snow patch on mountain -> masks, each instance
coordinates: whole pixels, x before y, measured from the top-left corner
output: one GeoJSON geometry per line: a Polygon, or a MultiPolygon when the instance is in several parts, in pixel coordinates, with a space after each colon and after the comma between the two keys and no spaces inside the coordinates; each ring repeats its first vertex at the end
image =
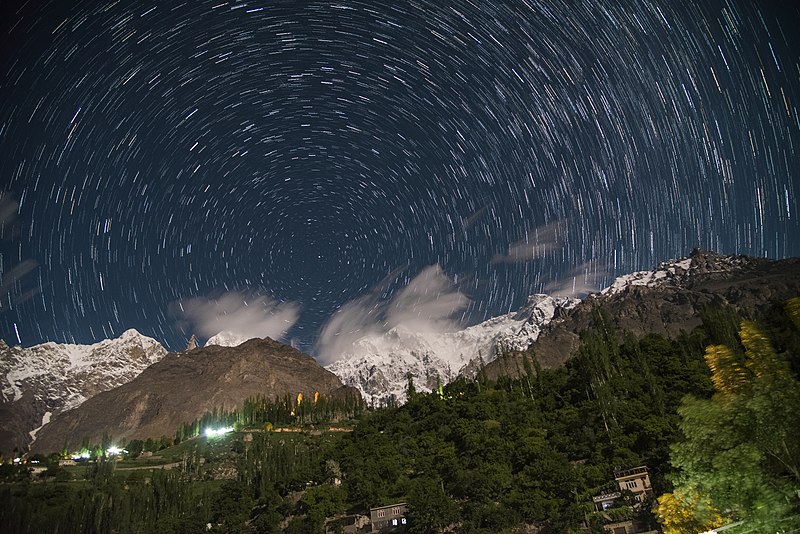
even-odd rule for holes
{"type": "Polygon", "coordinates": [[[213,336],[207,341],[206,346],[212,345],[228,347],[236,347],[249,340],[250,338],[230,330],[225,330],[213,336]]]}
{"type": "Polygon", "coordinates": [[[707,274],[733,272],[746,266],[763,261],[760,259],[734,255],[725,256],[714,252],[695,249],[688,258],[674,259],[660,263],[655,270],[636,272],[620,276],[609,286],[593,297],[612,295],[620,293],[632,286],[645,286],[653,288],[668,286],[681,286],[692,277],[699,274],[707,274]]]}
{"type": "Polygon", "coordinates": [[[601,291],[599,295],[609,295],[619,293],[631,286],[642,286],[655,287],[674,283],[680,278],[688,273],[692,262],[691,258],[679,260],[673,260],[661,263],[656,270],[648,271],[640,271],[620,276],[608,287],[601,291]]]}
{"type": "Polygon", "coordinates": [[[461,374],[474,374],[481,362],[486,363],[494,359],[499,351],[525,350],[536,338],[543,327],[560,313],[575,306],[580,300],[538,294],[531,296],[525,306],[516,312],[496,317],[459,331],[443,333],[429,333],[412,331],[400,325],[381,335],[366,336],[357,340],[342,358],[327,367],[347,385],[358,388],[366,400],[376,404],[405,401],[408,375],[412,377],[416,389],[420,391],[432,391],[438,380],[445,384],[461,374]]]}
{"type": "Polygon", "coordinates": [[[32,442],[35,441],[37,433],[42,427],[50,422],[52,414],[52,412],[46,411],[42,418],[41,425],[37,427],[29,432],[32,442]]]}

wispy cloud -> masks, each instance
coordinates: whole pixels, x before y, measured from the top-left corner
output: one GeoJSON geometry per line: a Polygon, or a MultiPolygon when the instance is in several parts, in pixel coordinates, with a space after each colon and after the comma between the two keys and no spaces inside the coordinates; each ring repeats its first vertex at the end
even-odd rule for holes
{"type": "Polygon", "coordinates": [[[457,329],[461,324],[453,317],[469,306],[469,299],[455,287],[452,281],[443,271],[439,265],[432,265],[424,269],[390,299],[381,298],[387,286],[385,281],[379,284],[368,294],[346,303],[333,315],[323,327],[314,349],[321,363],[328,364],[340,358],[356,340],[366,336],[379,335],[401,325],[413,331],[422,332],[445,332],[457,329]]]}
{"type": "Polygon", "coordinates": [[[244,292],[227,292],[216,298],[204,297],[196,297],[180,300],[171,304],[170,309],[179,322],[179,326],[189,333],[194,333],[207,338],[224,331],[230,332],[246,339],[269,337],[278,340],[292,327],[299,317],[300,305],[294,302],[280,302],[264,295],[249,294],[244,292]]]}
{"type": "Polygon", "coordinates": [[[462,220],[462,225],[464,230],[474,225],[489,209],[485,206],[475,211],[466,218],[462,220]]]}
{"type": "Polygon", "coordinates": [[[544,287],[544,291],[552,296],[581,297],[600,290],[600,285],[609,273],[608,269],[599,265],[595,262],[586,262],[573,269],[568,276],[547,283],[544,287]]]}
{"type": "MultiPolygon", "coordinates": [[[[7,268],[5,259],[0,253],[0,312],[8,311],[14,306],[22,303],[28,300],[38,293],[38,287],[25,287],[31,284],[24,284],[24,277],[38,267],[38,262],[32,259],[25,259],[7,268]]],[[[18,232],[18,226],[16,221],[19,208],[19,203],[8,193],[0,192],[0,239],[13,238],[18,232]]]]}
{"type": "Polygon", "coordinates": [[[0,236],[3,236],[6,230],[7,224],[13,223],[16,217],[19,207],[19,203],[13,199],[11,195],[7,193],[0,192],[0,236]]]}
{"type": "Polygon", "coordinates": [[[525,238],[511,244],[506,254],[497,254],[492,259],[492,263],[512,263],[527,262],[545,257],[549,253],[563,247],[566,235],[566,220],[560,220],[534,229],[527,232],[525,238]]]}

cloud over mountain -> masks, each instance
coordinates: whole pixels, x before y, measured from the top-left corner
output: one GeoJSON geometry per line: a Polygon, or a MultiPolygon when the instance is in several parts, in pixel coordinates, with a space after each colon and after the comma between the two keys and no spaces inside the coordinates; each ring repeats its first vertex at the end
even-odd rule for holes
{"type": "Polygon", "coordinates": [[[352,346],[353,342],[365,336],[378,335],[400,325],[417,332],[444,332],[454,330],[460,326],[459,320],[454,317],[468,306],[470,300],[455,287],[453,282],[443,271],[439,265],[431,265],[419,272],[405,287],[388,299],[382,298],[384,286],[380,284],[369,293],[343,305],[323,326],[315,347],[319,360],[325,364],[336,360],[352,346]]]}
{"type": "Polygon", "coordinates": [[[178,318],[179,324],[184,330],[207,338],[224,331],[232,333],[245,339],[270,337],[278,340],[292,327],[299,317],[300,305],[294,302],[279,302],[266,295],[254,295],[243,292],[231,291],[214,298],[199,296],[181,300],[171,304],[171,310],[178,318]]]}

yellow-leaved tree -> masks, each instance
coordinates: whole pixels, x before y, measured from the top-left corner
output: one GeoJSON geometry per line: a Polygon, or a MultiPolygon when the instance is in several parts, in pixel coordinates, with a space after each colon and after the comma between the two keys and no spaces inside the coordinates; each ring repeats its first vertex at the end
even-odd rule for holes
{"type": "MultiPolygon", "coordinates": [[[[789,532],[800,528],[800,384],[783,356],[778,354],[763,331],[754,322],[742,322],[739,331],[741,347],[717,345],[707,347],[705,356],[716,392],[711,399],[685,398],[678,410],[685,439],[672,447],[671,462],[679,471],[675,478],[675,492],[661,496],[656,510],[667,534],[700,532],[734,521],[743,521],[743,527],[754,532],[789,532]]],[[[787,303],[787,313],[800,329],[800,297],[787,303]]]]}

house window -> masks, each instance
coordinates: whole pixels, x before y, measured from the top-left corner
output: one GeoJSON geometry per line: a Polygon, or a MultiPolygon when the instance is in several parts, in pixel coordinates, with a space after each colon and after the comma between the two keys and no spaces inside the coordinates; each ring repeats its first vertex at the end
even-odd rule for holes
{"type": "Polygon", "coordinates": [[[392,508],[392,515],[400,515],[400,509],[399,507],[396,507],[392,508]]]}
{"type": "Polygon", "coordinates": [[[386,510],[378,510],[377,513],[377,517],[381,518],[385,517],[386,513],[386,510]]]}
{"type": "Polygon", "coordinates": [[[626,482],[626,487],[629,489],[635,489],[637,486],[637,482],[634,480],[630,480],[626,482]]]}

